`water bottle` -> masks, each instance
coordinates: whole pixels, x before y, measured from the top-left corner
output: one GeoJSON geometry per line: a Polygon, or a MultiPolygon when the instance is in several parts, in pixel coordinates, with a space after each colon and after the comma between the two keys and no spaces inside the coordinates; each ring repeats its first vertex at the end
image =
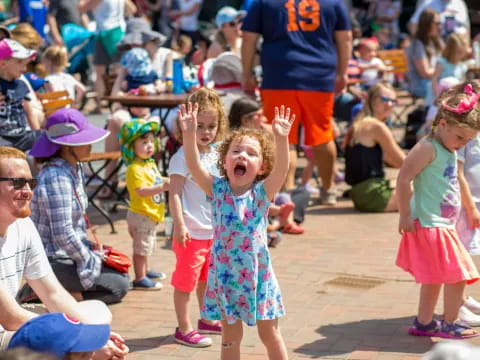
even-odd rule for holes
{"type": "Polygon", "coordinates": [[[173,62],[173,94],[181,94],[184,92],[183,87],[184,78],[183,75],[183,61],[179,59],[175,59],[173,62]]]}

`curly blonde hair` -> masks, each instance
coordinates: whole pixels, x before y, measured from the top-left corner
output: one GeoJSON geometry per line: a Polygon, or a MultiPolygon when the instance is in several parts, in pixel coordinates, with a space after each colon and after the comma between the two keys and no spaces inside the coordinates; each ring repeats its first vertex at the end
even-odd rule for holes
{"type": "Polygon", "coordinates": [[[260,144],[263,161],[263,165],[265,170],[263,174],[258,174],[255,180],[259,181],[263,180],[269,176],[273,168],[274,162],[274,158],[275,146],[271,136],[266,132],[262,130],[246,128],[242,128],[232,131],[223,142],[218,149],[219,155],[217,166],[222,177],[227,177],[226,171],[224,167],[224,164],[226,160],[227,153],[232,143],[240,140],[245,137],[255,138],[260,144]]]}
{"type": "Polygon", "coordinates": [[[451,107],[457,107],[462,100],[468,99],[468,96],[465,92],[465,86],[471,84],[474,92],[478,94],[480,93],[480,80],[475,80],[468,82],[464,82],[444,91],[436,100],[435,103],[438,107],[438,111],[432,125],[432,135],[433,133],[433,129],[437,126],[441,119],[444,119],[448,124],[466,128],[470,128],[476,130],[480,130],[480,101],[470,110],[462,114],[455,113],[445,108],[442,104],[445,104],[451,107]]]}
{"type": "MultiPolygon", "coordinates": [[[[200,88],[200,89],[189,95],[186,100],[185,105],[198,103],[198,114],[209,111],[216,113],[217,117],[217,132],[213,142],[221,141],[224,137],[227,130],[227,124],[228,126],[227,118],[224,111],[224,108],[218,95],[214,90],[206,88],[200,88]]],[[[180,129],[179,120],[177,116],[175,138],[181,143],[183,143],[182,133],[180,129]]]]}

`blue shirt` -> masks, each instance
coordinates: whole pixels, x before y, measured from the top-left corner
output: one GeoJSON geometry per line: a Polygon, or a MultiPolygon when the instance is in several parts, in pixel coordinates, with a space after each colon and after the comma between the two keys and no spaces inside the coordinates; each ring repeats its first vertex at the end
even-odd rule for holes
{"type": "Polygon", "coordinates": [[[334,39],[335,31],[350,30],[349,16],[342,0],[311,0],[307,2],[303,0],[253,0],[243,23],[242,30],[263,35],[263,42],[261,56],[261,63],[263,71],[262,89],[291,89],[334,92],[337,61],[337,54],[334,39]],[[310,3],[308,7],[304,7],[304,3],[310,3]]]}
{"type": "Polygon", "coordinates": [[[102,267],[102,253],[93,250],[87,239],[87,233],[84,212],[88,204],[88,200],[83,187],[83,179],[80,167],[76,169],[63,159],[59,158],[53,158],[46,164],[40,173],[31,203],[31,219],[35,224],[42,240],[47,256],[51,258],[68,258],[74,260],[80,281],[85,290],[94,285],[96,278],[100,275],[102,267]]]}
{"type": "Polygon", "coordinates": [[[26,22],[30,23],[34,28],[38,32],[42,38],[45,38],[45,29],[46,21],[48,10],[43,1],[44,0],[18,0],[19,14],[19,23],[26,22]]]}
{"type": "Polygon", "coordinates": [[[16,79],[12,81],[8,81],[0,78],[0,92],[5,96],[5,100],[4,104],[0,105],[0,136],[11,137],[15,137],[23,135],[27,130],[26,114],[23,105],[23,99],[29,100],[28,96],[29,90],[27,86],[23,81],[16,79]]]}

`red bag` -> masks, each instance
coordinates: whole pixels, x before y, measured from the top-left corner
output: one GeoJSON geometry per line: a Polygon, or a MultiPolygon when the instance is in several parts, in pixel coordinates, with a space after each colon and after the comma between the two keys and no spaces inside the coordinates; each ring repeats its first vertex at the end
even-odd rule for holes
{"type": "Polygon", "coordinates": [[[132,264],[131,259],[125,254],[109,246],[103,246],[104,258],[104,265],[112,268],[122,273],[128,273],[129,269],[132,264]]]}

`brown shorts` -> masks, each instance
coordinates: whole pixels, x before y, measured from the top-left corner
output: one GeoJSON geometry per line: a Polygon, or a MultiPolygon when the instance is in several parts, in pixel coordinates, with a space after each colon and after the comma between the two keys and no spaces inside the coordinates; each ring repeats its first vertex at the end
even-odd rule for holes
{"type": "Polygon", "coordinates": [[[128,210],[127,215],[128,230],[133,240],[133,255],[148,256],[152,255],[156,245],[156,232],[158,223],[155,222],[145,215],[132,212],[128,210]]]}

